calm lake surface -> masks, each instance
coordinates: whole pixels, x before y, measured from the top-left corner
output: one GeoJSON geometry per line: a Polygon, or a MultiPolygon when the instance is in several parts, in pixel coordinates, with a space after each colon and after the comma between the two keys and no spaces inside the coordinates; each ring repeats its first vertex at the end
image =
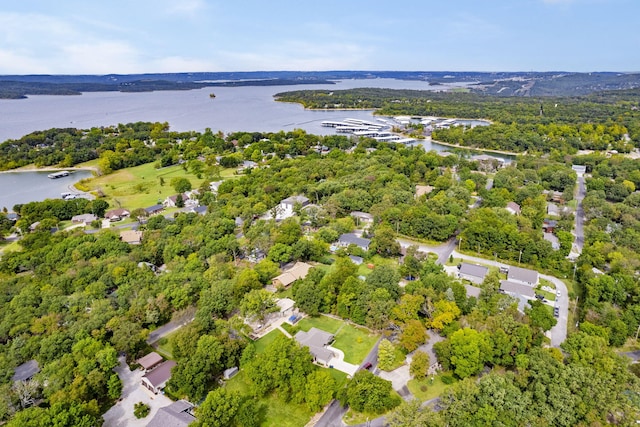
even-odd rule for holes
{"type": "Polygon", "coordinates": [[[33,201],[39,201],[49,198],[60,198],[62,192],[70,192],[69,187],[79,180],[93,176],[90,171],[78,170],[70,174],[69,176],[56,179],[50,179],[46,177],[50,172],[14,172],[0,173],[0,209],[6,207],[10,212],[15,204],[22,204],[33,201]]]}
{"type": "MultiPolygon", "coordinates": [[[[226,133],[238,131],[265,132],[287,131],[299,128],[313,134],[325,135],[334,133],[334,128],[321,127],[321,122],[327,120],[340,121],[348,118],[375,120],[372,111],[317,111],[305,110],[300,104],[275,102],[272,95],[280,92],[317,89],[336,90],[364,87],[427,90],[445,90],[453,86],[431,86],[425,81],[407,81],[390,79],[341,80],[333,85],[310,85],[239,87],[217,87],[185,91],[163,91],[139,93],[93,92],[75,96],[33,96],[20,100],[0,100],[0,141],[19,138],[33,131],[60,127],[89,128],[141,121],[168,122],[172,130],[181,131],[195,130],[201,132],[208,128],[226,133]],[[210,98],[212,91],[217,97],[210,98]]],[[[0,174],[0,208],[4,206],[10,209],[15,204],[57,197],[75,182],[90,175],[90,172],[79,171],[66,178],[51,180],[46,177],[47,173],[16,173],[0,174]]],[[[426,141],[421,143],[428,150],[445,150],[449,148],[426,141]]]]}

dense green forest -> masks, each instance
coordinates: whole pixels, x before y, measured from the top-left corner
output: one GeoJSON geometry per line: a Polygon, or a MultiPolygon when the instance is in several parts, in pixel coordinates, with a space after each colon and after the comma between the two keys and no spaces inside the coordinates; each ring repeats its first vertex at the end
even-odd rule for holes
{"type": "MultiPolygon", "coordinates": [[[[353,408],[375,416],[396,407],[389,419],[397,424],[416,425],[525,424],[568,426],[634,422],[640,412],[638,372],[613,351],[635,335],[639,322],[640,213],[638,161],[618,156],[519,156],[515,164],[487,174],[479,163],[459,155],[443,156],[417,148],[337,136],[318,136],[299,131],[271,133],[172,133],[165,124],[136,124],[85,131],[60,129],[43,132],[48,145],[67,139],[81,146],[84,136],[96,133],[92,148],[104,173],[128,166],[127,160],[139,151],[150,162],[177,164],[217,181],[223,164],[232,167],[247,159],[261,166],[223,181],[215,195],[203,184],[199,202],[208,206],[208,215],[181,213],[172,219],[154,215],[142,226],[142,245],[127,245],[113,229],[86,235],[81,229],[52,233],[48,226],[80,211],[107,209],[102,200],[77,204],[61,201],[36,202],[16,207],[23,225],[37,220],[45,223],[20,239],[20,251],[3,253],[0,263],[0,418],[11,426],[36,425],[52,426],[99,425],[101,415],[119,398],[121,383],[112,370],[121,351],[130,363],[149,350],[146,340],[150,331],[182,313],[195,312],[195,320],[171,337],[172,357],[179,363],[166,390],[170,396],[201,403],[196,413],[202,419],[221,419],[220,425],[264,425],[264,398],[277,398],[281,405],[299,405],[314,413],[334,397],[353,408]],[[388,339],[380,351],[381,364],[390,352],[411,353],[435,333],[445,339],[434,346],[448,382],[460,381],[442,395],[440,413],[400,403],[387,382],[366,371],[340,382],[312,363],[310,355],[283,336],[262,349],[252,342],[242,318],[266,316],[278,295],[263,289],[287,262],[307,261],[315,267],[287,293],[309,315],[332,314],[388,339]],[[498,271],[488,274],[479,297],[468,297],[464,285],[417,248],[407,248],[400,264],[398,235],[443,242],[459,233],[461,251],[521,263],[569,281],[578,330],[573,327],[561,350],[546,348],[546,333],[556,321],[544,305],[535,302],[521,312],[512,298],[499,292],[498,271]],[[557,219],[558,251],[541,234],[551,194],[560,194],[569,207],[577,179],[572,164],[586,164],[588,193],[583,202],[587,220],[585,249],[575,265],[565,258],[571,248],[573,215],[563,212],[557,219]],[[329,252],[330,244],[356,227],[351,211],[371,212],[375,222],[364,234],[372,239],[369,251],[353,246],[329,252]],[[264,218],[283,198],[304,193],[314,205],[281,222],[264,218]],[[34,358],[42,368],[26,390],[10,382],[14,366],[34,358]],[[224,369],[239,365],[248,385],[246,391],[228,390],[217,382],[224,369]],[[358,255],[376,267],[365,275],[346,255],[358,255]],[[522,213],[516,217],[504,209],[508,201],[520,204],[522,213]],[[416,184],[432,186],[430,193],[416,198],[416,184]],[[260,262],[249,262],[249,254],[265,254],[260,262]],[[331,148],[324,156],[315,151],[319,144],[331,148]],[[144,264],[167,268],[156,274],[144,264]]],[[[413,377],[425,379],[426,370],[412,366],[413,377]]],[[[38,160],[36,145],[19,145],[38,160]]],[[[3,231],[12,227],[1,213],[3,231]]]]}

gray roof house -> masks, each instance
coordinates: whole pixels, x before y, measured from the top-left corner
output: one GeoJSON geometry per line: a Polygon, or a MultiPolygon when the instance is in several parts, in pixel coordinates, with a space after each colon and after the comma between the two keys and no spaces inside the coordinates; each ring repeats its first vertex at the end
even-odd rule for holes
{"type": "Polygon", "coordinates": [[[161,204],[157,204],[152,206],[151,206],[144,209],[146,214],[149,215],[157,214],[157,213],[161,212],[164,208],[165,207],[161,204]]]}
{"type": "Polygon", "coordinates": [[[163,358],[159,354],[155,352],[151,352],[137,360],[137,362],[142,368],[145,372],[150,370],[154,368],[163,362],[163,358]]]}
{"type": "Polygon", "coordinates": [[[85,224],[89,224],[94,221],[98,219],[96,215],[87,213],[84,214],[76,215],[72,217],[71,221],[75,224],[83,223],[85,224]]]}
{"type": "Polygon", "coordinates": [[[160,408],[156,414],[147,425],[147,427],[185,427],[197,419],[192,415],[193,405],[185,400],[179,400],[174,402],[168,406],[160,408]]]}
{"type": "Polygon", "coordinates": [[[531,299],[535,298],[535,292],[533,288],[524,284],[510,281],[508,280],[501,280],[500,290],[505,293],[515,296],[522,296],[526,298],[531,299]]]}
{"type": "Polygon", "coordinates": [[[334,338],[333,335],[325,331],[312,327],[308,332],[299,331],[295,336],[296,341],[301,345],[309,348],[309,350],[313,357],[315,362],[328,366],[331,359],[335,354],[325,347],[332,342],[334,338]]]}
{"type": "Polygon", "coordinates": [[[223,378],[226,380],[233,378],[239,371],[239,369],[237,366],[226,369],[223,373],[223,378]]]}
{"type": "Polygon", "coordinates": [[[352,244],[357,246],[366,251],[369,247],[371,241],[372,240],[360,237],[353,233],[345,233],[340,236],[337,243],[339,246],[346,247],[352,244]]]}
{"type": "Polygon", "coordinates": [[[360,223],[369,224],[373,223],[374,218],[371,214],[364,212],[358,211],[354,211],[350,213],[350,216],[355,219],[357,223],[360,223]]]}
{"type": "Polygon", "coordinates": [[[18,366],[14,370],[14,374],[11,380],[15,382],[18,381],[28,381],[36,374],[40,371],[39,365],[37,361],[32,359],[18,366]]]}
{"type": "Polygon", "coordinates": [[[530,286],[537,286],[539,282],[539,275],[537,271],[522,268],[518,267],[510,266],[508,272],[507,279],[508,281],[522,284],[530,286]]]}
{"type": "Polygon", "coordinates": [[[485,277],[488,272],[488,268],[480,265],[467,263],[462,263],[460,267],[458,276],[462,279],[467,280],[471,282],[476,284],[480,284],[484,281],[485,277]]]}

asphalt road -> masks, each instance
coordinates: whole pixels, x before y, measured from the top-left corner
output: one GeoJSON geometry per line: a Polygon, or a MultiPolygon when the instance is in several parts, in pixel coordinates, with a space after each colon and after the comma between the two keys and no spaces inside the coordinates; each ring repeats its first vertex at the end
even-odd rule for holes
{"type": "Polygon", "coordinates": [[[582,202],[586,194],[586,190],[583,176],[579,175],[577,179],[578,189],[575,197],[577,204],[575,215],[575,226],[574,230],[575,238],[574,243],[575,251],[579,254],[581,254],[583,248],[584,242],[584,232],[583,228],[584,224],[584,212],[582,202]]]}
{"type": "Polygon", "coordinates": [[[402,248],[407,248],[410,246],[417,246],[420,251],[425,252],[431,252],[437,254],[438,258],[437,262],[440,264],[444,264],[447,260],[455,248],[457,243],[456,237],[453,237],[445,243],[437,246],[428,245],[413,241],[408,239],[401,238],[396,239],[402,248]]]}

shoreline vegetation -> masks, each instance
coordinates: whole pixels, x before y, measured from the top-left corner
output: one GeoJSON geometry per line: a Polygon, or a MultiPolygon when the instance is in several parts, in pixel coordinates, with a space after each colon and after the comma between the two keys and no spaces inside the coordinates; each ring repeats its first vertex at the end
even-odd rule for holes
{"type": "Polygon", "coordinates": [[[28,166],[24,166],[19,168],[8,170],[4,170],[0,171],[0,174],[13,173],[18,173],[41,172],[50,172],[61,171],[65,170],[72,171],[88,170],[96,174],[96,175],[100,175],[100,169],[94,166],[72,167],[44,167],[28,166]]]}

